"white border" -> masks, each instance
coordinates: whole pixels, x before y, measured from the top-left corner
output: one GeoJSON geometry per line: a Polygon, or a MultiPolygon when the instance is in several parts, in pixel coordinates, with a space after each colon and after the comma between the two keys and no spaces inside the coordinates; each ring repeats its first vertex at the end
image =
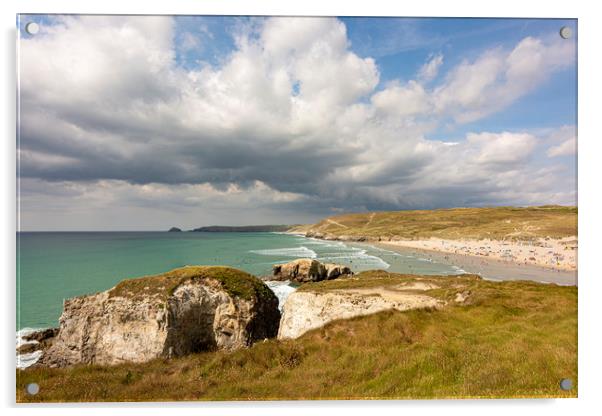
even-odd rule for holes
{"type": "MultiPolygon", "coordinates": [[[[3,132],[2,194],[4,201],[2,205],[3,237],[0,249],[4,271],[4,329],[2,333],[3,356],[2,405],[12,408],[5,415],[15,412],[66,415],[82,413],[81,409],[73,405],[49,405],[14,408],[14,366],[15,222],[15,25],[17,13],[174,14],[295,15],[437,16],[512,17],[559,17],[579,19],[579,220],[580,227],[579,324],[579,400],[540,400],[361,402],[285,402],[263,403],[196,403],[174,404],[177,415],[206,413],[213,414],[244,413],[250,415],[285,415],[328,414],[341,411],[353,415],[362,415],[373,409],[380,414],[418,413],[425,414],[500,415],[509,413],[590,414],[602,407],[600,355],[602,351],[600,328],[600,297],[602,293],[600,266],[595,263],[601,245],[595,239],[602,231],[600,226],[602,214],[599,159],[602,154],[600,119],[600,79],[602,72],[600,55],[602,36],[602,17],[594,8],[595,2],[556,1],[530,2],[523,0],[506,0],[494,2],[462,0],[445,1],[423,0],[396,4],[392,1],[380,0],[361,1],[355,0],[300,0],[294,3],[283,0],[183,0],[176,1],[146,0],[141,1],[105,0],[95,2],[76,0],[35,1],[31,0],[3,0],[0,4],[2,12],[2,78],[3,94],[0,102],[3,132]]],[[[120,406],[108,405],[86,406],[86,414],[106,414],[107,407],[116,408],[110,413],[125,414],[141,413],[136,407],[145,406],[144,415],[163,415],[165,404],[147,405],[125,404],[120,406]]]]}

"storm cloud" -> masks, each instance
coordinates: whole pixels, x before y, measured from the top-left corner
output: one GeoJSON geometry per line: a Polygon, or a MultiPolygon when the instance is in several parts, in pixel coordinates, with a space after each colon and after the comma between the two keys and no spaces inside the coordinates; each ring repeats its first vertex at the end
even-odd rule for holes
{"type": "MultiPolygon", "coordinates": [[[[439,76],[445,57],[437,52],[417,72],[414,79],[382,83],[376,59],[353,52],[344,22],[333,18],[267,18],[239,25],[233,33],[235,48],[215,64],[203,62],[185,68],[177,64],[176,20],[170,17],[92,16],[54,16],[36,36],[19,39],[20,99],[19,161],[21,225],[24,229],[70,229],[163,228],[171,224],[189,227],[219,223],[300,223],[338,212],[384,209],[426,208],[469,205],[575,203],[574,165],[566,162],[575,141],[575,126],[499,132],[475,131],[456,141],[433,140],[428,135],[445,125],[469,123],[500,111],[544,84],[549,77],[574,65],[574,44],[528,36],[508,50],[497,46],[461,62],[439,76]]],[[[203,40],[186,33],[187,49],[203,48],[203,40]]]]}

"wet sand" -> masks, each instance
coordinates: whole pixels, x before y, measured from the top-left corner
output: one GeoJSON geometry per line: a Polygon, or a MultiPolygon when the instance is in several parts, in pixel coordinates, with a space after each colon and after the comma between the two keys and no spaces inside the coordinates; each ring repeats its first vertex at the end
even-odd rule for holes
{"type": "Polygon", "coordinates": [[[417,256],[427,258],[435,262],[453,265],[458,267],[469,273],[479,274],[482,278],[493,280],[530,280],[538,282],[553,283],[561,285],[577,285],[577,270],[561,270],[529,264],[518,264],[513,262],[493,259],[480,256],[474,256],[414,248],[405,247],[394,244],[389,244],[382,242],[369,244],[376,247],[406,255],[417,256]]]}

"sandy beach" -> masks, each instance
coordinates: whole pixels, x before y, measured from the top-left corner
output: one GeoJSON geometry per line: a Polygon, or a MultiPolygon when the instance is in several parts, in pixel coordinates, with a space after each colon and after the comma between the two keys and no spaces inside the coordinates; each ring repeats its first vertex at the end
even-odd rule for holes
{"type": "Polygon", "coordinates": [[[447,263],[459,267],[467,272],[480,274],[484,278],[496,280],[528,280],[565,285],[577,285],[577,238],[566,238],[558,240],[544,239],[538,240],[534,243],[487,240],[442,240],[438,239],[420,240],[406,240],[372,243],[376,246],[406,255],[422,255],[434,261],[447,263]]]}
{"type": "Polygon", "coordinates": [[[421,249],[441,252],[488,258],[524,265],[534,265],[559,270],[573,271],[577,269],[577,237],[568,237],[561,239],[539,239],[531,241],[470,240],[466,239],[458,240],[448,240],[432,238],[427,240],[401,240],[386,242],[387,245],[421,249]]]}

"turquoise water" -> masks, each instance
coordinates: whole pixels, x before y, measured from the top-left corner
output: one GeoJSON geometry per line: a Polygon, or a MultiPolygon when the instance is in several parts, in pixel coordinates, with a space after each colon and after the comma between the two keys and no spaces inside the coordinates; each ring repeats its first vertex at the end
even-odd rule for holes
{"type": "Polygon", "coordinates": [[[349,246],[339,242],[320,241],[292,235],[271,233],[211,233],[123,232],[83,232],[79,233],[17,233],[17,329],[57,326],[62,309],[63,299],[108,289],[123,279],[164,272],[187,265],[225,265],[239,268],[256,275],[269,275],[273,264],[306,257],[349,265],[355,271],[374,269],[386,269],[390,271],[429,274],[458,274],[458,268],[367,246],[349,246]]]}

